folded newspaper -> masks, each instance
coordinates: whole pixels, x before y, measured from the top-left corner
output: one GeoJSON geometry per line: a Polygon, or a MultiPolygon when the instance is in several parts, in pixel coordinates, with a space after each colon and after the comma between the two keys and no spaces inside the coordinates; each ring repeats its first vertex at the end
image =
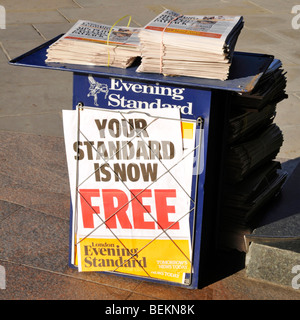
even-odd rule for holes
{"type": "Polygon", "coordinates": [[[287,173],[281,169],[281,164],[277,161],[272,160],[260,167],[251,175],[236,185],[227,185],[224,190],[225,196],[224,194],[225,215],[236,223],[239,223],[243,225],[248,223],[253,217],[254,213],[257,209],[259,207],[268,200],[267,195],[271,196],[280,189],[287,176],[287,173]]]}
{"type": "Polygon", "coordinates": [[[138,36],[141,44],[142,59],[141,64],[137,70],[139,72],[161,73],[167,75],[177,75],[210,78],[223,80],[227,79],[234,49],[238,36],[243,26],[243,16],[197,16],[183,15],[167,9],[160,14],[140,31],[138,36]]]}
{"type": "Polygon", "coordinates": [[[128,68],[140,54],[138,34],[140,28],[120,27],[114,27],[90,21],[79,20],[68,32],[51,45],[47,51],[47,56],[46,63],[55,63],[74,64],[104,66],[110,66],[122,68],[128,68]]]}
{"type": "Polygon", "coordinates": [[[286,72],[282,68],[282,64],[280,60],[274,59],[270,65],[267,70],[261,77],[254,88],[251,92],[246,92],[233,96],[232,103],[235,107],[246,107],[250,109],[259,110],[263,108],[266,104],[273,103],[277,103],[288,97],[285,91],[287,81],[286,78],[286,72]]]}
{"type": "Polygon", "coordinates": [[[244,236],[251,233],[264,213],[264,206],[270,202],[277,196],[281,189],[287,178],[287,172],[281,169],[281,165],[276,161],[272,161],[259,168],[250,176],[234,186],[227,185],[224,189],[225,193],[224,197],[225,201],[222,211],[222,226],[220,232],[220,236],[222,239],[222,246],[236,249],[240,251],[245,251],[244,236]]]}
{"type": "Polygon", "coordinates": [[[241,181],[254,170],[259,166],[276,157],[283,143],[283,134],[279,127],[274,123],[270,125],[255,137],[247,141],[231,146],[230,147],[227,153],[226,166],[226,170],[227,182],[234,183],[241,181]]]}
{"type": "Polygon", "coordinates": [[[231,113],[229,120],[228,127],[228,143],[232,143],[241,142],[252,137],[262,128],[266,127],[273,122],[276,115],[276,103],[270,103],[260,110],[253,111],[248,109],[240,108],[232,108],[231,113]]]}

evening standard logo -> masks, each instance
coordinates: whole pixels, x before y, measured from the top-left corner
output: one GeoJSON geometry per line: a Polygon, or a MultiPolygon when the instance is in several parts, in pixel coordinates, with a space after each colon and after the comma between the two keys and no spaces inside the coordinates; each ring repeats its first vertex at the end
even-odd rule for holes
{"type": "Polygon", "coordinates": [[[89,97],[93,97],[95,106],[99,106],[98,101],[98,95],[103,93],[103,97],[107,102],[108,106],[117,108],[132,109],[149,109],[172,108],[179,108],[184,115],[192,115],[193,106],[192,102],[184,102],[184,95],[185,88],[178,88],[162,86],[157,83],[156,85],[127,82],[120,78],[110,78],[110,85],[96,81],[91,74],[88,76],[89,86],[89,91],[87,95],[89,97]],[[126,93],[131,93],[141,97],[140,99],[130,99],[126,97],[126,93]],[[171,103],[164,103],[160,97],[168,97],[171,99],[171,103]],[[149,99],[150,101],[141,100],[146,96],[153,96],[153,99],[149,99]]]}
{"type": "Polygon", "coordinates": [[[89,88],[89,92],[87,95],[87,97],[91,97],[91,95],[94,99],[94,104],[95,106],[99,106],[98,103],[98,94],[103,93],[104,93],[105,96],[104,97],[106,100],[109,90],[107,84],[102,84],[98,82],[90,75],[89,74],[88,79],[90,85],[89,88]]]}

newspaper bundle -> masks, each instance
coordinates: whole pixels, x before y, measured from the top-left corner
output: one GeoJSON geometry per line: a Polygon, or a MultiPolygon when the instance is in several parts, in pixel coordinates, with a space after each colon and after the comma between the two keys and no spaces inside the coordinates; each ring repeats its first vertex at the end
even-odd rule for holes
{"type": "Polygon", "coordinates": [[[231,114],[229,115],[228,138],[228,149],[226,161],[226,180],[224,188],[220,231],[221,247],[246,251],[244,236],[250,234],[259,224],[266,210],[266,205],[272,202],[280,192],[287,178],[287,174],[276,159],[278,153],[283,142],[283,134],[275,122],[277,103],[288,97],[285,91],[286,85],[286,77],[280,60],[274,59],[266,71],[261,77],[252,91],[248,93],[238,93],[232,96],[231,114]]]}
{"type": "Polygon", "coordinates": [[[253,174],[246,179],[234,186],[230,185],[226,187],[224,197],[225,201],[222,210],[223,215],[221,232],[222,242],[223,246],[236,249],[240,251],[245,251],[244,236],[251,233],[264,213],[263,207],[272,201],[280,191],[287,178],[287,173],[281,167],[280,163],[276,161],[272,161],[262,166],[253,174]]]}
{"type": "Polygon", "coordinates": [[[236,145],[232,145],[228,151],[227,160],[227,181],[234,182],[242,181],[245,177],[251,173],[256,168],[260,165],[275,157],[279,151],[282,145],[283,141],[283,136],[282,132],[278,126],[274,123],[270,125],[254,138],[250,140],[236,145]]]}
{"type": "Polygon", "coordinates": [[[237,224],[244,226],[251,220],[253,214],[257,207],[268,201],[270,197],[274,195],[280,188],[285,180],[287,173],[281,169],[281,164],[277,161],[271,161],[266,164],[260,166],[256,172],[236,185],[228,185],[225,191],[224,204],[226,209],[224,214],[227,214],[227,218],[237,224]]]}
{"type": "Polygon", "coordinates": [[[232,108],[230,117],[229,122],[228,131],[228,142],[231,143],[239,141],[240,142],[245,139],[249,139],[250,136],[256,135],[258,131],[262,128],[267,126],[272,123],[276,115],[276,103],[270,103],[262,109],[257,111],[253,111],[241,108],[232,108]]]}
{"type": "Polygon", "coordinates": [[[270,103],[277,103],[288,97],[285,91],[286,83],[286,72],[282,68],[282,64],[280,60],[274,59],[270,65],[268,69],[261,77],[258,83],[255,87],[251,92],[246,92],[235,96],[232,102],[234,106],[239,108],[240,106],[254,110],[259,110],[263,108],[270,103]]]}
{"type": "Polygon", "coordinates": [[[139,28],[121,27],[114,27],[89,21],[79,20],[70,30],[57,41],[51,45],[47,51],[47,56],[46,63],[59,63],[104,66],[112,66],[122,68],[128,68],[140,54],[138,34],[139,28]]]}
{"type": "Polygon", "coordinates": [[[177,75],[210,78],[223,80],[227,79],[234,49],[238,36],[243,26],[243,16],[194,16],[182,15],[170,10],[165,10],[141,30],[138,35],[140,39],[142,56],[142,60],[141,64],[137,70],[139,72],[162,73],[166,75],[177,75]]]}
{"type": "Polygon", "coordinates": [[[110,66],[124,68],[130,67],[137,57],[143,57],[137,72],[161,73],[167,75],[178,75],[226,80],[228,75],[234,49],[238,36],[243,26],[243,16],[194,16],[182,15],[167,9],[160,14],[143,28],[135,28],[119,26],[110,26],[95,22],[80,20],[64,35],[51,45],[47,51],[46,63],[55,63],[97,66],[110,66]]]}

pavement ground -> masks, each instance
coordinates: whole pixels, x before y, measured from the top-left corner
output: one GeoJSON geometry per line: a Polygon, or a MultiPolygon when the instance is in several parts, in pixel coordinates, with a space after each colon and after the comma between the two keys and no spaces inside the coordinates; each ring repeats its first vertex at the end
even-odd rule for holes
{"type": "Polygon", "coordinates": [[[243,267],[228,274],[202,289],[192,290],[104,274],[80,273],[68,267],[69,208],[69,188],[64,149],[61,109],[72,109],[72,74],[68,72],[17,67],[9,65],[8,61],[65,32],[79,19],[96,21],[111,25],[126,13],[132,15],[132,26],[142,26],[166,8],[185,14],[207,14],[244,15],[245,24],[236,47],[237,51],[271,54],[282,61],[283,67],[287,72],[287,99],[278,104],[275,121],[284,133],[284,143],[277,157],[282,161],[298,160],[300,155],[300,52],[300,10],[300,1],[284,0],[253,0],[249,1],[227,0],[196,1],[164,0],[145,1],[121,0],[104,1],[98,0],[0,0],[0,4],[5,8],[5,29],[0,29],[0,126],[1,144],[0,157],[1,169],[0,192],[0,265],[5,268],[6,289],[0,289],[0,300],[42,299],[133,300],[264,300],[300,300],[300,290],[267,282],[248,278],[243,267]]]}

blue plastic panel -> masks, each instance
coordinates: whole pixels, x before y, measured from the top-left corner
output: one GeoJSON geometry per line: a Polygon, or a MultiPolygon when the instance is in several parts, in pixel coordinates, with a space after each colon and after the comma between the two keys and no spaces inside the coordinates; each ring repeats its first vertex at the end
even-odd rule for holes
{"type": "MultiPolygon", "coordinates": [[[[147,109],[180,108],[182,120],[187,119],[195,121],[200,117],[202,120],[202,138],[200,143],[197,136],[195,140],[195,145],[201,145],[200,159],[195,155],[195,171],[198,164],[199,165],[198,174],[193,175],[191,190],[191,195],[195,200],[194,208],[190,216],[191,236],[193,244],[193,257],[192,261],[193,269],[189,285],[181,285],[185,287],[194,288],[198,287],[200,269],[202,226],[203,213],[204,191],[206,172],[206,159],[207,155],[209,123],[212,91],[190,87],[180,86],[173,84],[162,84],[155,81],[142,81],[138,78],[132,79],[128,79],[120,76],[114,77],[103,74],[99,75],[97,74],[79,73],[75,72],[73,80],[73,108],[74,110],[79,102],[86,106],[97,108],[102,108],[114,110],[134,110],[132,103],[141,103],[140,109],[147,111],[147,109]],[[141,92],[145,85],[148,86],[147,93],[141,92]],[[97,87],[100,90],[93,90],[97,87]]],[[[164,283],[165,281],[152,278],[141,278],[144,280],[156,281],[164,283]]],[[[166,282],[170,285],[175,283],[166,282]]],[[[72,210],[71,212],[71,221],[72,219],[72,210]]]]}

